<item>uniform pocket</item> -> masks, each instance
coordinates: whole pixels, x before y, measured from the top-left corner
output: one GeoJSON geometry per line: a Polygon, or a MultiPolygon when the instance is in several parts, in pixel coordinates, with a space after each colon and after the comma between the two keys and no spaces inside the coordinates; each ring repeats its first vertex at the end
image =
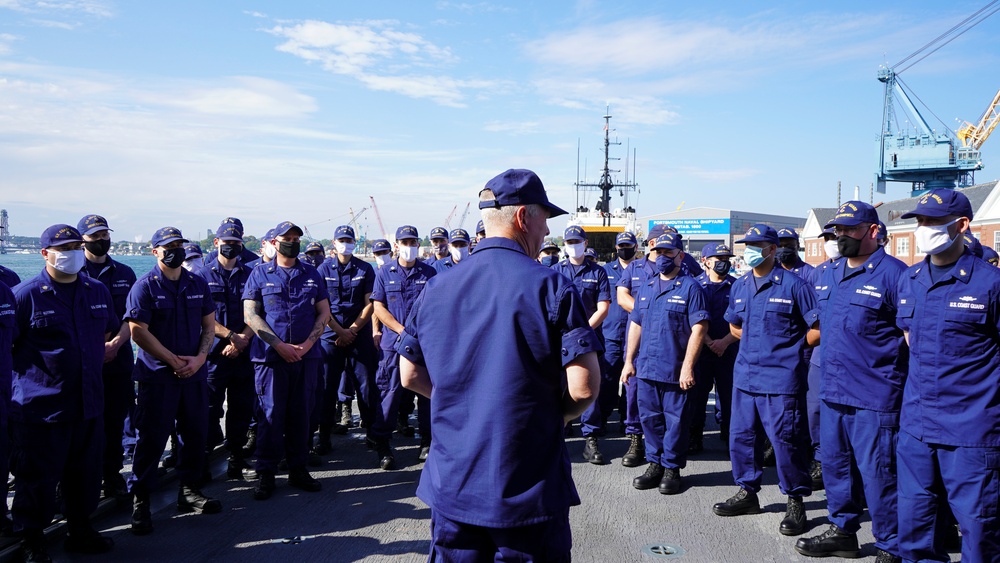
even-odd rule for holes
{"type": "Polygon", "coordinates": [[[985,461],[985,475],[983,495],[982,514],[980,515],[984,518],[995,519],[998,515],[998,506],[1000,506],[1000,452],[994,451],[984,453],[985,461]]]}
{"type": "Polygon", "coordinates": [[[899,424],[899,413],[879,413],[878,445],[877,471],[885,477],[895,479],[896,473],[896,449],[898,440],[899,424]]]}
{"type": "Polygon", "coordinates": [[[845,312],[847,314],[846,325],[850,330],[859,334],[874,334],[876,329],[876,324],[878,317],[878,313],[881,307],[881,300],[867,295],[856,294],[851,297],[849,310],[845,312]]]}
{"type": "Polygon", "coordinates": [[[764,321],[766,334],[776,336],[789,336],[792,334],[793,324],[792,314],[793,310],[793,304],[789,303],[768,302],[765,307],[764,321]]]}

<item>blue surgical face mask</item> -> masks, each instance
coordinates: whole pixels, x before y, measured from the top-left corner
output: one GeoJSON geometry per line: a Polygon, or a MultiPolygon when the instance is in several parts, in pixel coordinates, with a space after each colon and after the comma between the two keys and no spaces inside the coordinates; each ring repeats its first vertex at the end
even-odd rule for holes
{"type": "Polygon", "coordinates": [[[675,262],[675,259],[664,255],[661,255],[656,258],[656,267],[660,274],[665,275],[670,275],[677,266],[675,262]]]}
{"type": "Polygon", "coordinates": [[[541,258],[540,263],[546,267],[550,267],[554,265],[558,262],[558,255],[546,255],[541,258]]]}
{"type": "Polygon", "coordinates": [[[766,258],[762,253],[762,249],[751,246],[747,246],[744,251],[743,257],[748,266],[755,268],[764,262],[766,258]]]}

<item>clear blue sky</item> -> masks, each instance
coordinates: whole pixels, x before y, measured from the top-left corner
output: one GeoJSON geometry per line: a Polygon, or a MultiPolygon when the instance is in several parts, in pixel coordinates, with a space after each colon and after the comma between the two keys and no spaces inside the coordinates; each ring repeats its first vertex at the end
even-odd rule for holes
{"type": "MultiPolygon", "coordinates": [[[[75,222],[87,212],[107,215],[117,239],[148,238],[157,227],[171,224],[197,237],[226,215],[237,215],[256,236],[283,219],[310,226],[316,238],[331,238],[335,226],[376,198],[388,229],[411,222],[424,234],[458,204],[460,213],[489,178],[507,168],[533,168],[557,204],[572,208],[578,138],[589,179],[597,177],[605,104],[610,103],[616,135],[636,148],[639,215],[707,205],[804,217],[809,207],[835,205],[837,182],[867,190],[872,180],[882,108],[882,85],[875,79],[878,65],[898,61],[985,4],[985,0],[946,2],[883,1],[573,2],[303,2],[221,1],[119,2],[108,0],[0,0],[0,207],[8,209],[14,234],[35,236],[51,223],[75,222]]],[[[1000,18],[998,14],[904,74],[907,84],[953,129],[957,119],[977,120],[1000,85],[1000,18]]],[[[1000,137],[984,144],[985,165],[976,180],[996,180],[1000,137]]],[[[360,223],[374,238],[379,228],[370,211],[360,223]]],[[[908,187],[893,184],[886,200],[908,196],[908,187]]],[[[554,219],[549,228],[560,232],[566,222],[554,219]]],[[[467,228],[479,218],[474,202],[467,228]]]]}

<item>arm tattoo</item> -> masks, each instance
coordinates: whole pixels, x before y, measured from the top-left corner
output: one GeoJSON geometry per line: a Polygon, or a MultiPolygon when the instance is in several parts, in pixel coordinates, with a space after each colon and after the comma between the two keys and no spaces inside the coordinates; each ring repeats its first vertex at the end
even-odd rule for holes
{"type": "Polygon", "coordinates": [[[308,337],[309,340],[314,342],[320,338],[325,329],[326,325],[321,317],[318,317],[314,323],[314,325],[308,337]]]}
{"type": "Polygon", "coordinates": [[[207,330],[203,328],[201,336],[201,340],[199,344],[198,351],[198,355],[205,354],[207,355],[211,348],[212,344],[214,340],[214,330],[207,330]]]}
{"type": "Polygon", "coordinates": [[[244,314],[246,324],[267,344],[273,347],[280,340],[266,322],[261,316],[263,306],[261,301],[251,300],[244,300],[244,314]]]}

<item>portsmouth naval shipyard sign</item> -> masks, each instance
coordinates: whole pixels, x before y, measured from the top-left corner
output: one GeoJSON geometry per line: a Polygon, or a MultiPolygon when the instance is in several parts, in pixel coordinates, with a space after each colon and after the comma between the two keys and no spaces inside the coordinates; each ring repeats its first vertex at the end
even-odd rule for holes
{"type": "Polygon", "coordinates": [[[678,233],[682,235],[731,235],[729,218],[685,219],[651,220],[649,222],[648,229],[650,230],[656,225],[669,225],[677,229],[678,233]]]}

